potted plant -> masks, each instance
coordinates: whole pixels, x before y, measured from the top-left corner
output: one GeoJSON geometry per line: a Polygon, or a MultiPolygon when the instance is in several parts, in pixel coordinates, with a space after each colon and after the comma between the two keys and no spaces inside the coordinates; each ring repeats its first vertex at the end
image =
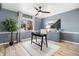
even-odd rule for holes
{"type": "Polygon", "coordinates": [[[11,32],[11,42],[10,40],[9,45],[13,45],[13,32],[17,30],[18,29],[17,25],[17,21],[13,19],[9,18],[10,19],[7,19],[1,23],[3,24],[5,30],[9,32],[11,32]]]}

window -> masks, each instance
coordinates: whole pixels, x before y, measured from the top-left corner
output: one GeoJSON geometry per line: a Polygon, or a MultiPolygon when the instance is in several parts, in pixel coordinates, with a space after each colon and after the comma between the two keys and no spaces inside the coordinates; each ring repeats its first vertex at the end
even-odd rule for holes
{"type": "Polygon", "coordinates": [[[33,29],[32,20],[31,18],[23,17],[22,18],[21,22],[20,20],[21,26],[21,31],[33,30],[31,29],[33,29]]]}

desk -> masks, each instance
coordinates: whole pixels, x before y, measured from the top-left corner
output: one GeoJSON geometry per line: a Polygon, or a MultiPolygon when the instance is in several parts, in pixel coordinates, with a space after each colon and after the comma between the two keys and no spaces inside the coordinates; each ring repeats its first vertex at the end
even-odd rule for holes
{"type": "Polygon", "coordinates": [[[47,34],[40,33],[34,32],[32,32],[31,35],[31,44],[34,43],[37,45],[41,47],[41,51],[42,51],[43,41],[44,40],[43,37],[45,37],[46,47],[48,47],[47,40],[47,34]],[[43,38],[41,40],[41,45],[37,43],[37,37],[39,37],[43,38]],[[33,36],[35,36],[36,38],[36,42],[33,41],[33,36]]]}

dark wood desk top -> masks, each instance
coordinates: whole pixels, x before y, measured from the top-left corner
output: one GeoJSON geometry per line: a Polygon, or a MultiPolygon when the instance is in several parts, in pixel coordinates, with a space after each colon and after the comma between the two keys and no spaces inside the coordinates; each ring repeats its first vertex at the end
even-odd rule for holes
{"type": "Polygon", "coordinates": [[[38,32],[32,32],[32,35],[39,36],[46,36],[47,34],[42,33],[38,32]]]}

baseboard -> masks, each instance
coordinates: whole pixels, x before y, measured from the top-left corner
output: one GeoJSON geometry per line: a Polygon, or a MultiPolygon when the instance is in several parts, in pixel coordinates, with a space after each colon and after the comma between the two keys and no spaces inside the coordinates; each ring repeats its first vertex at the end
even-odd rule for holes
{"type": "MultiPolygon", "coordinates": [[[[4,43],[0,43],[0,45],[10,44],[8,43],[10,42],[6,42],[4,43]]],[[[16,42],[15,40],[14,43],[16,42]]]]}
{"type": "Polygon", "coordinates": [[[68,33],[75,34],[79,34],[79,32],[71,32],[65,31],[61,31],[61,33],[68,33]]]}
{"type": "Polygon", "coordinates": [[[70,41],[66,40],[62,40],[62,41],[70,43],[77,44],[79,45],[79,43],[70,41]]]}
{"type": "Polygon", "coordinates": [[[7,43],[0,43],[0,45],[10,44],[8,43],[10,42],[5,42],[7,43]]]}
{"type": "MultiPolygon", "coordinates": [[[[4,43],[0,43],[0,45],[10,44],[8,43],[10,42],[6,42],[4,43]]],[[[32,38],[27,38],[27,40],[29,39],[30,40],[32,38]]],[[[22,41],[26,40],[26,39],[22,39],[22,41]]],[[[17,41],[14,41],[15,44],[17,41]]]]}

